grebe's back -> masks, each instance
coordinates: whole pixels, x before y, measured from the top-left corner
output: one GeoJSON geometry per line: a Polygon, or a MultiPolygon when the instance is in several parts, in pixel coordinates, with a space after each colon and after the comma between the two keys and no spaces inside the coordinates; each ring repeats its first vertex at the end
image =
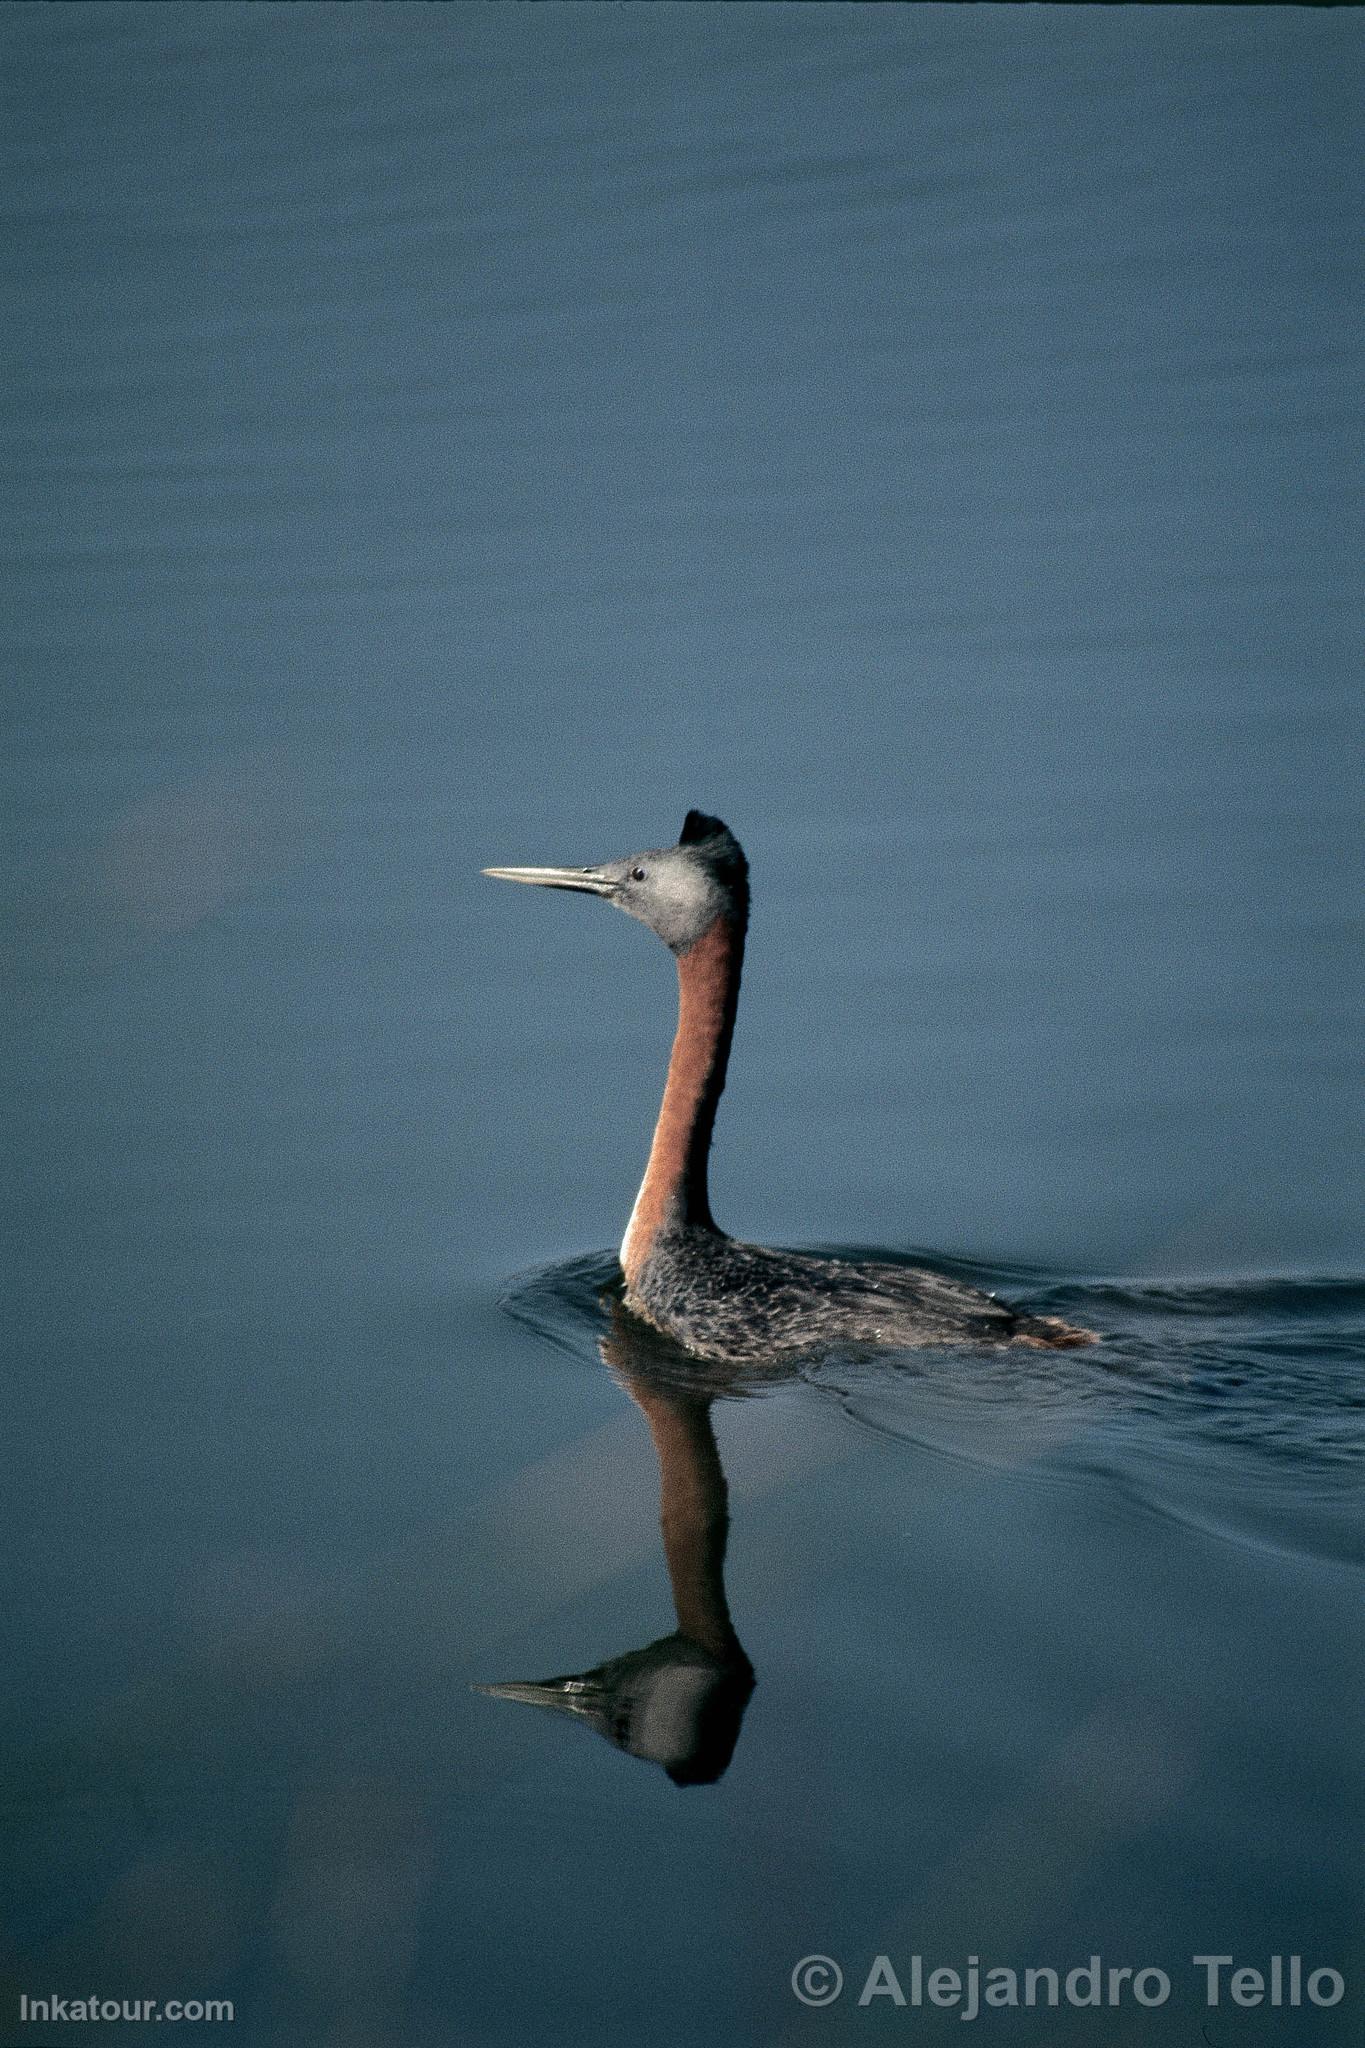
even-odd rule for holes
{"type": "Polygon", "coordinates": [[[1021,1314],[965,1283],[924,1268],[767,1249],[730,1238],[717,1228],[710,1211],[706,1177],[710,1144],[735,1022],[749,903],[747,861],[737,841],[720,820],[692,811],[676,846],[589,868],[490,868],[483,872],[498,878],[598,895],[649,925],[677,958],[680,995],[678,1025],[649,1159],[621,1249],[627,1306],[702,1358],[737,1361],[797,1355],[835,1348],[1018,1343],[1056,1347],[1092,1342],[1092,1334],[1049,1318],[1021,1314]]]}
{"type": "Polygon", "coordinates": [[[878,1260],[847,1259],[751,1245],[715,1231],[687,1225],[662,1233],[626,1294],[627,1304],[700,1357],[730,1363],[798,1356],[846,1347],[858,1349],[1014,1343],[1053,1348],[1092,1342],[1091,1334],[1052,1318],[1026,1315],[961,1280],[927,1268],[878,1260]]]}

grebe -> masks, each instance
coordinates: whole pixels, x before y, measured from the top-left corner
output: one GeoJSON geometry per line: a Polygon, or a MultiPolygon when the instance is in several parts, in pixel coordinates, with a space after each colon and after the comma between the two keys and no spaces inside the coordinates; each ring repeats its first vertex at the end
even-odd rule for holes
{"type": "Polygon", "coordinates": [[[680,989],[679,1017],[663,1097],[644,1177],[620,1249],[627,1307],[702,1359],[739,1362],[795,1357],[841,1346],[887,1348],[949,1344],[1071,1346],[1095,1341],[1093,1334],[1052,1318],[1024,1314],[958,1280],[923,1268],[770,1249],[735,1240],[716,1227],[706,1189],[709,1151],[733,1033],[749,907],[748,864],[737,839],[719,819],[693,810],[688,813],[677,845],[583,868],[486,868],[493,878],[597,895],[648,925],[676,956],[680,989]]]}

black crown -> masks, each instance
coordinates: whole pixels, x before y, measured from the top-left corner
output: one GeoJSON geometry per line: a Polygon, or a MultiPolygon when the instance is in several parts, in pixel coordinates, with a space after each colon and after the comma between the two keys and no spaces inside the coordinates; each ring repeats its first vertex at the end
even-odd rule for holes
{"type": "Polygon", "coordinates": [[[718,836],[731,837],[725,824],[718,818],[693,810],[688,811],[679,839],[679,845],[693,845],[718,836]]]}

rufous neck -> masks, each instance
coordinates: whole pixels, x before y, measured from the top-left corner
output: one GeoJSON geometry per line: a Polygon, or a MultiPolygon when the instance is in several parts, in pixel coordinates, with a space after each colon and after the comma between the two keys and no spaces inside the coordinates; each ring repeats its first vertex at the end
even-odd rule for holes
{"type": "Polygon", "coordinates": [[[628,1283],[641,1267],[660,1229],[671,1223],[690,1223],[714,1229],[708,1198],[707,1167],[716,1110],[723,1089],[736,1012],[744,943],[743,924],[722,914],[678,960],[679,1016],[663,1098],[646,1170],[620,1255],[628,1283]]]}

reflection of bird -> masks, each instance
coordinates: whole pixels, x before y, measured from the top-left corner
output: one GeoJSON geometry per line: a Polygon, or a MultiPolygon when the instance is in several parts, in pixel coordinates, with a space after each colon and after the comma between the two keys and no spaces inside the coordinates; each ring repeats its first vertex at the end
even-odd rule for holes
{"type": "Polygon", "coordinates": [[[753,1669],[735,1633],[726,1601],[723,1568],[728,1531],[727,1490],[709,1414],[711,1400],[646,1379],[640,1327],[614,1302],[611,1333],[602,1340],[602,1353],[647,1419],[659,1461],[662,1533],[678,1628],[670,1635],[583,1672],[541,1681],[503,1683],[479,1688],[490,1695],[577,1715],[624,1751],[662,1766],[677,1785],[715,1782],[728,1766],[754,1682],[753,1669]]]}
{"type": "Polygon", "coordinates": [[[873,1346],[1015,1342],[1054,1347],[1093,1341],[1091,1334],[1050,1318],[1024,1315],[959,1281],[922,1268],[771,1250],[730,1239],[713,1222],[707,1192],[707,1162],[734,1026],[748,913],[748,865],[738,842],[719,819],[688,813],[678,845],[587,868],[489,868],[493,877],[598,895],[646,923],[676,954],[680,985],[679,1021],[650,1157],[621,1249],[628,1306],[701,1357],[736,1360],[798,1354],[842,1344],[873,1346]]]}
{"type": "Polygon", "coordinates": [[[720,1664],[679,1631],[640,1649],[610,1660],[585,1672],[547,1680],[490,1684],[476,1688],[491,1696],[576,1715],[617,1747],[640,1759],[658,1764],[678,1786],[718,1781],[730,1762],[753,1683],[753,1676],[720,1664]]]}

